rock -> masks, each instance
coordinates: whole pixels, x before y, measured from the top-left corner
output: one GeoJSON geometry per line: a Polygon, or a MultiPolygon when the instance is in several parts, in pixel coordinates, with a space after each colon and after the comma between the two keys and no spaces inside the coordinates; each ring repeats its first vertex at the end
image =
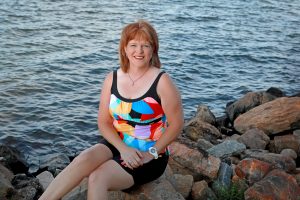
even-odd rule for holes
{"type": "Polygon", "coordinates": [[[61,170],[65,168],[70,162],[70,160],[68,156],[64,154],[51,154],[53,155],[48,155],[42,158],[41,157],[42,162],[40,166],[41,169],[46,169],[52,173],[53,174],[55,174],[57,170],[61,170]]]}
{"type": "Polygon", "coordinates": [[[277,97],[267,92],[249,92],[243,97],[242,98],[226,107],[226,112],[231,122],[232,121],[233,122],[239,115],[244,113],[252,109],[253,108],[269,101],[271,101],[277,98],[277,97]]]}
{"type": "Polygon", "coordinates": [[[187,168],[201,176],[206,177],[210,179],[213,179],[217,177],[217,174],[219,169],[220,163],[220,159],[212,156],[205,157],[198,151],[194,149],[191,149],[185,145],[177,142],[173,142],[170,146],[171,152],[171,157],[177,162],[181,165],[187,168]]]}
{"type": "Polygon", "coordinates": [[[213,186],[215,192],[216,191],[221,187],[222,188],[229,188],[231,184],[231,179],[233,172],[232,167],[227,164],[223,162],[221,162],[221,165],[219,170],[217,179],[213,182],[213,186]]]}
{"type": "Polygon", "coordinates": [[[36,179],[37,177],[39,181],[42,186],[43,190],[45,190],[54,179],[53,175],[48,171],[45,171],[41,173],[42,174],[37,175],[36,179]]]}
{"type": "Polygon", "coordinates": [[[235,129],[239,132],[244,134],[248,130],[252,128],[257,128],[261,130],[268,135],[272,135],[278,133],[288,130],[299,129],[300,127],[300,97],[282,97],[254,108],[235,119],[234,124],[235,129]]]}
{"type": "Polygon", "coordinates": [[[266,151],[262,150],[252,150],[248,149],[243,152],[240,155],[242,159],[249,158],[253,158],[270,163],[272,166],[273,167],[278,169],[282,169],[287,172],[293,172],[296,168],[296,164],[294,160],[292,158],[284,156],[280,154],[270,153],[266,151]]]}
{"type": "Polygon", "coordinates": [[[299,187],[300,187],[300,173],[295,174],[294,176],[299,187]]]}
{"type": "Polygon", "coordinates": [[[233,125],[229,119],[227,115],[225,115],[223,116],[217,117],[216,120],[216,125],[218,129],[222,134],[230,136],[230,135],[234,134],[234,132],[232,128],[233,128],[233,125]]]}
{"type": "Polygon", "coordinates": [[[42,187],[39,182],[37,178],[32,177],[28,177],[24,174],[18,174],[13,178],[12,183],[13,185],[16,190],[16,191],[11,199],[16,199],[21,200],[19,199],[26,200],[31,200],[38,196],[42,194],[42,187]]]}
{"type": "Polygon", "coordinates": [[[297,139],[295,135],[289,134],[291,135],[275,136],[274,139],[274,144],[276,153],[280,153],[283,149],[293,149],[296,153],[300,153],[299,151],[300,143],[297,139]]]}
{"type": "Polygon", "coordinates": [[[8,169],[3,165],[0,163],[0,177],[2,177],[10,182],[13,180],[14,174],[8,169]]]}
{"type": "Polygon", "coordinates": [[[191,175],[193,176],[194,180],[198,180],[196,181],[203,179],[203,176],[201,174],[191,171],[193,170],[189,168],[180,164],[180,163],[176,161],[171,157],[169,157],[168,165],[169,165],[172,170],[174,174],[191,175]]]}
{"type": "Polygon", "coordinates": [[[214,193],[208,186],[207,182],[203,180],[202,181],[196,182],[194,184],[192,188],[192,199],[195,200],[214,200],[216,199],[216,195],[214,193]]]}
{"type": "Polygon", "coordinates": [[[215,125],[216,123],[216,119],[214,115],[206,105],[199,105],[197,109],[196,116],[196,118],[200,119],[202,121],[208,123],[212,125],[215,125]]]}
{"type": "Polygon", "coordinates": [[[11,170],[14,174],[21,173],[25,173],[27,172],[29,168],[27,163],[25,161],[21,156],[20,152],[15,149],[12,148],[5,145],[0,144],[0,157],[2,157],[1,162],[5,167],[11,170]]]}
{"type": "Polygon", "coordinates": [[[210,142],[214,144],[216,143],[216,140],[222,136],[218,129],[211,125],[211,124],[204,122],[200,119],[196,118],[193,118],[193,119],[186,123],[186,124],[184,128],[184,132],[191,140],[196,141],[201,138],[205,139],[210,142]]]}
{"type": "Polygon", "coordinates": [[[235,169],[235,172],[237,176],[243,179],[247,180],[247,182],[251,185],[260,180],[268,173],[271,171],[272,167],[272,165],[266,162],[255,159],[249,158],[247,158],[239,162],[235,169]]]}
{"type": "Polygon", "coordinates": [[[150,200],[154,199],[157,200],[164,200],[168,199],[177,200],[184,200],[184,198],[181,194],[176,191],[170,182],[163,178],[160,178],[156,180],[146,184],[141,187],[140,188],[137,192],[144,195],[144,197],[150,200]]]}
{"type": "Polygon", "coordinates": [[[207,152],[211,155],[215,156],[216,157],[223,158],[238,154],[245,150],[246,148],[246,146],[245,145],[234,140],[227,140],[207,150],[207,152]]]}
{"type": "Polygon", "coordinates": [[[192,175],[188,175],[174,174],[173,179],[172,177],[170,181],[173,186],[177,192],[178,192],[186,199],[189,195],[192,189],[193,184],[194,180],[192,175]]]}
{"type": "MultiPolygon", "coordinates": [[[[235,140],[239,142],[238,140],[241,136],[237,134],[235,134],[231,135],[231,136],[226,138],[225,140],[235,140]]],[[[241,141],[240,143],[242,143],[241,141]]]]}
{"type": "Polygon", "coordinates": [[[289,157],[295,160],[297,157],[297,153],[292,149],[284,149],[279,153],[284,156],[289,157]]]}
{"type": "Polygon", "coordinates": [[[293,134],[299,141],[300,137],[300,129],[295,130],[293,132],[293,134]]]}
{"type": "Polygon", "coordinates": [[[241,137],[237,139],[237,141],[242,143],[246,145],[246,147],[250,148],[251,149],[265,149],[267,145],[270,141],[270,138],[262,131],[256,128],[252,129],[250,129],[245,132],[241,137]]]}
{"type": "Polygon", "coordinates": [[[11,194],[14,189],[12,185],[9,180],[1,176],[0,177],[0,198],[6,197],[10,192],[11,194]]]}
{"type": "Polygon", "coordinates": [[[300,187],[298,186],[296,181],[294,177],[288,174],[281,170],[276,169],[267,174],[267,176],[260,181],[255,183],[252,187],[248,188],[245,193],[245,200],[252,200],[254,199],[258,200],[277,199],[281,199],[298,200],[300,196],[300,187]]]}
{"type": "Polygon", "coordinates": [[[213,144],[212,144],[208,141],[204,139],[200,138],[197,142],[197,147],[203,149],[201,150],[206,150],[214,146],[213,144]]]}

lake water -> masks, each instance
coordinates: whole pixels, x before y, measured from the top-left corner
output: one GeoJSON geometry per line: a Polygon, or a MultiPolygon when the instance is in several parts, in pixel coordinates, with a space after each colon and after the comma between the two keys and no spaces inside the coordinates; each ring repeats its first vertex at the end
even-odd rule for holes
{"type": "Polygon", "coordinates": [[[160,55],[164,70],[173,78],[182,95],[185,115],[186,119],[192,117],[199,103],[207,105],[216,116],[223,116],[226,103],[239,98],[249,91],[265,90],[272,86],[282,89],[288,96],[300,91],[300,0],[254,0],[250,1],[236,0],[197,1],[171,0],[164,1],[154,0],[145,2],[134,0],[101,1],[57,0],[1,0],[0,5],[0,143],[11,145],[22,151],[33,168],[37,166],[42,156],[57,152],[65,152],[69,155],[73,155],[98,141],[99,135],[96,122],[101,85],[106,74],[118,66],[118,43],[122,26],[141,18],[150,21],[157,30],[160,40],[160,55]]]}

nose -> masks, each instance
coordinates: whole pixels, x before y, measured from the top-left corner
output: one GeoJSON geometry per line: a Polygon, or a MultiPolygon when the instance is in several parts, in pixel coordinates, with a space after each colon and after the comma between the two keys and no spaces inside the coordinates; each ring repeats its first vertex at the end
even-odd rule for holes
{"type": "Polygon", "coordinates": [[[144,45],[139,45],[138,48],[138,52],[143,52],[144,51],[143,46],[144,45]]]}

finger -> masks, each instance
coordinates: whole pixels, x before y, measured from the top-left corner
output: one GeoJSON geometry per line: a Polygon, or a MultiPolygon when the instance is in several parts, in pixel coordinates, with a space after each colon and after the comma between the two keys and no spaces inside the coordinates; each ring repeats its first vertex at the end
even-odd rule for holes
{"type": "Polygon", "coordinates": [[[126,166],[127,167],[131,169],[133,169],[133,166],[132,168],[131,163],[127,163],[126,166]]]}
{"type": "Polygon", "coordinates": [[[141,157],[142,159],[143,155],[140,151],[137,150],[136,152],[140,159],[141,157]]]}

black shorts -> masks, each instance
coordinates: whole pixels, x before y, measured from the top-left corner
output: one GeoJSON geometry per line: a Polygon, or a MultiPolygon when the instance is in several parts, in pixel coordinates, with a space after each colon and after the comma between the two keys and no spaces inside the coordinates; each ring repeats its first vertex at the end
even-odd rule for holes
{"type": "Polygon", "coordinates": [[[111,151],[113,155],[113,160],[117,162],[120,166],[132,176],[134,180],[134,186],[138,186],[152,181],[160,177],[164,172],[166,168],[168,161],[169,156],[165,154],[160,154],[160,156],[158,159],[154,159],[147,163],[137,168],[131,169],[121,164],[123,161],[121,159],[119,151],[112,145],[107,141],[103,138],[100,142],[100,143],[106,145],[111,151]]]}

